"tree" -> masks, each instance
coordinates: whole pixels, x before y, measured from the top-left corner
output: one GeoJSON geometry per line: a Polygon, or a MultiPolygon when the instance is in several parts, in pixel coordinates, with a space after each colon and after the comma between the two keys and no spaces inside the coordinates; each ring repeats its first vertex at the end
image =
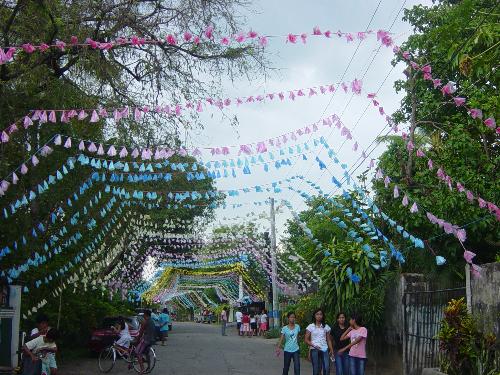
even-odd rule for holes
{"type": "MultiPolygon", "coordinates": [[[[381,156],[379,166],[392,180],[391,189],[386,189],[383,182],[374,180],[375,200],[391,216],[415,235],[428,240],[427,247],[430,251],[423,254],[411,248],[406,248],[408,253],[406,271],[417,271],[438,272],[442,275],[463,275],[463,249],[457,240],[429,222],[425,217],[426,211],[459,226],[466,226],[467,236],[466,247],[477,253],[478,263],[493,261],[496,253],[500,250],[500,224],[488,211],[478,207],[477,201],[471,204],[466,198],[464,193],[458,193],[455,187],[451,192],[447,185],[436,178],[436,169],[443,168],[455,182],[460,182],[475,195],[495,203],[500,201],[499,169],[500,159],[497,138],[494,131],[485,126],[482,121],[471,119],[464,107],[457,107],[417,71],[410,67],[406,71],[408,80],[395,82],[396,90],[407,93],[394,117],[398,123],[410,122],[411,128],[409,137],[414,140],[415,150],[408,153],[405,142],[398,138],[386,138],[389,147],[381,156]],[[401,208],[401,202],[392,197],[392,188],[395,184],[419,205],[420,214],[410,214],[401,208]],[[448,261],[445,270],[436,268],[433,253],[444,256],[448,261]],[[434,170],[429,170],[427,158],[410,157],[418,148],[434,161],[434,170]]],[[[482,109],[485,117],[498,117],[498,66],[499,50],[496,46],[500,29],[498,25],[497,1],[466,0],[461,2],[441,1],[430,7],[419,5],[405,11],[404,19],[413,25],[415,32],[401,47],[401,51],[410,51],[413,60],[421,66],[428,64],[432,65],[432,77],[440,78],[443,85],[450,81],[455,82],[457,89],[455,96],[465,96],[469,107],[482,109]]]]}
{"type": "MultiPolygon", "coordinates": [[[[251,74],[262,67],[262,51],[247,44],[234,48],[211,42],[143,45],[120,45],[108,50],[68,45],[73,35],[81,44],[88,38],[102,42],[135,36],[163,40],[167,34],[188,32],[198,36],[209,26],[214,26],[216,31],[232,34],[242,28],[242,21],[237,14],[242,2],[213,0],[168,2],[158,0],[142,2],[93,0],[74,2],[52,1],[6,1],[0,1],[0,43],[4,46],[47,43],[52,44],[59,40],[67,42],[67,48],[32,53],[19,52],[12,62],[0,65],[0,127],[4,129],[36,108],[88,108],[160,104],[199,100],[217,96],[221,77],[236,74],[251,74]]],[[[0,236],[2,247],[9,246],[11,251],[2,260],[1,273],[28,261],[36,262],[17,281],[29,287],[29,303],[23,305],[24,312],[45,297],[51,305],[55,301],[50,294],[81,269],[80,257],[87,262],[91,254],[78,255],[92,242],[100,229],[114,225],[121,228],[104,237],[97,246],[113,248],[120,245],[126,229],[134,229],[123,217],[127,212],[142,213],[148,212],[152,221],[161,222],[173,217],[181,217],[187,220],[211,215],[213,205],[223,201],[223,196],[183,201],[200,205],[190,209],[173,210],[165,208],[166,198],[155,200],[163,205],[158,209],[125,205],[120,212],[115,204],[108,208],[113,196],[105,185],[133,190],[174,191],[185,190],[216,191],[212,178],[188,181],[183,171],[173,172],[171,181],[125,182],[109,182],[111,171],[77,163],[54,184],[11,213],[11,204],[15,206],[32,191],[36,192],[46,179],[58,175],[69,158],[79,157],[74,148],[68,150],[53,146],[55,134],[102,143],[113,143],[133,147],[180,147],[179,127],[197,123],[196,111],[191,111],[194,117],[181,119],[146,116],[139,121],[125,120],[116,126],[102,119],[93,125],[80,121],[29,126],[25,131],[19,122],[19,131],[11,135],[10,142],[0,144],[0,175],[6,176],[24,162],[30,171],[21,177],[16,186],[12,184],[0,203],[3,230],[0,236]],[[54,151],[36,166],[26,160],[45,143],[54,151]],[[96,179],[91,185],[79,192],[84,183],[96,171],[107,176],[106,183],[96,179]],[[77,242],[66,242],[79,232],[85,237],[77,242]],[[50,279],[35,288],[34,282],[49,275],[50,279]],[[77,214],[81,217],[75,225],[67,223],[77,214]],[[70,271],[63,273],[59,270],[72,261],[70,271]],[[58,250],[57,245],[65,242],[69,244],[58,250]]],[[[147,247],[141,245],[135,255],[127,245],[110,262],[105,251],[96,258],[96,279],[111,274],[112,268],[119,264],[138,272],[130,274],[132,278],[140,276],[147,247]],[[128,261],[133,255],[137,261],[128,261]]],[[[197,160],[189,156],[173,156],[169,161],[192,165],[197,160]]],[[[207,172],[198,164],[198,172],[207,172]]],[[[132,164],[133,158],[121,160],[132,164]]]]}

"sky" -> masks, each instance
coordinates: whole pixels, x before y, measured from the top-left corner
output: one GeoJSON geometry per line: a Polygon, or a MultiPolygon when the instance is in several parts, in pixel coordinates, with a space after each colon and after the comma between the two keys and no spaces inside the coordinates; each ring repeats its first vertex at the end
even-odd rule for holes
{"type": "MultiPolygon", "coordinates": [[[[397,65],[394,69],[390,63],[393,57],[392,48],[381,47],[375,36],[370,36],[356,49],[358,41],[347,43],[342,39],[310,38],[304,46],[300,41],[295,45],[284,42],[284,36],[290,33],[312,32],[314,25],[323,30],[354,32],[370,30],[390,30],[397,45],[401,44],[412,32],[410,25],[402,21],[403,8],[410,8],[417,4],[431,5],[431,1],[375,0],[325,1],[268,0],[264,1],[253,1],[245,14],[248,27],[264,35],[274,35],[282,37],[270,38],[266,52],[272,71],[268,76],[254,79],[250,82],[245,78],[223,81],[224,97],[246,96],[337,83],[345,72],[344,81],[349,83],[356,79],[362,79],[363,93],[359,96],[345,94],[340,88],[335,94],[321,95],[311,98],[300,98],[294,101],[255,103],[229,107],[225,112],[228,117],[237,116],[239,124],[235,130],[217,111],[202,114],[204,129],[189,133],[191,142],[200,147],[209,147],[244,144],[269,139],[316,122],[332,114],[337,114],[351,131],[359,146],[359,152],[353,152],[351,141],[343,145],[338,129],[319,126],[320,130],[311,136],[301,136],[295,143],[309,141],[311,145],[314,138],[324,135],[329,145],[339,154],[339,159],[350,167],[357,161],[361,151],[369,146],[386,124],[376,108],[371,106],[365,111],[368,101],[365,94],[378,91],[377,98],[389,115],[398,108],[402,95],[395,92],[393,82],[403,77],[404,65],[397,65]]],[[[320,147],[312,148],[306,159],[292,158],[292,165],[276,170],[273,166],[266,173],[261,165],[254,166],[250,175],[242,175],[240,169],[237,178],[222,178],[217,180],[217,188],[226,190],[263,185],[300,175],[318,184],[326,193],[335,193],[336,189],[331,181],[332,173],[340,180],[342,170],[327,158],[325,150],[320,147]],[[321,171],[314,160],[316,155],[328,165],[328,171],[321,171]]],[[[279,202],[283,199],[290,200],[296,213],[306,208],[304,200],[295,193],[283,188],[283,193],[249,193],[225,199],[227,204],[243,203],[242,208],[217,210],[217,222],[225,223],[225,218],[235,218],[269,211],[269,206],[255,206],[253,201],[263,201],[272,196],[279,202]]],[[[286,220],[292,217],[289,210],[282,207],[276,216],[278,240],[283,236],[286,220]]],[[[294,188],[312,192],[304,182],[296,180],[291,184],[294,188]]],[[[374,149],[370,157],[375,159],[385,150],[383,143],[374,149]]],[[[269,223],[264,219],[263,228],[268,229],[269,223]]],[[[366,168],[362,167],[355,172],[354,177],[366,168]]]]}

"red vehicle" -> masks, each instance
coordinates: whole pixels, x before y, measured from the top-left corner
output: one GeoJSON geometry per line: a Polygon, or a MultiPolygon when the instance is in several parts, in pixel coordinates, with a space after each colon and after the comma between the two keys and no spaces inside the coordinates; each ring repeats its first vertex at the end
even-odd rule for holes
{"type": "MultiPolygon", "coordinates": [[[[119,335],[111,329],[111,326],[115,325],[119,319],[118,315],[113,317],[106,317],[103,321],[99,328],[93,329],[88,345],[91,351],[95,352],[99,352],[103,349],[111,345],[115,341],[116,341],[119,335]]],[[[132,316],[128,317],[124,317],[125,322],[128,324],[130,333],[133,339],[137,338],[138,334],[139,334],[140,324],[142,318],[138,316],[132,316]]]]}

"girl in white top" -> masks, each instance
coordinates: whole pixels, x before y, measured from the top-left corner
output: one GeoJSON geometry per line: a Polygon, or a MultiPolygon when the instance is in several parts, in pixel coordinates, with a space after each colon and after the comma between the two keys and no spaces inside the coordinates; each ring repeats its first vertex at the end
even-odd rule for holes
{"type": "Polygon", "coordinates": [[[130,333],[128,324],[127,324],[123,318],[120,318],[116,325],[112,327],[114,331],[119,332],[120,338],[114,343],[119,347],[116,349],[121,350],[122,354],[126,353],[130,345],[132,338],[130,333]]]}
{"type": "Polygon", "coordinates": [[[333,352],[333,348],[330,333],[331,329],[324,321],[324,312],[320,309],[316,309],[313,314],[313,323],[306,327],[305,342],[310,348],[310,353],[313,370],[313,375],[319,375],[321,367],[323,370],[323,374],[329,374],[329,367],[330,363],[329,358],[333,352]]]}
{"type": "Polygon", "coordinates": [[[263,336],[267,330],[267,318],[268,318],[266,310],[262,310],[262,314],[260,315],[259,328],[258,334],[260,337],[261,333],[263,336]]]}

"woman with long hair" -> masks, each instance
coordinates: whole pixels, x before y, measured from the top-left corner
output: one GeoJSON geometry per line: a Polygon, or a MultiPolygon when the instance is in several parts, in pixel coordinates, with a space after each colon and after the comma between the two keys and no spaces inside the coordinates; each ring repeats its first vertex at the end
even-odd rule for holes
{"type": "Polygon", "coordinates": [[[336,322],[332,329],[331,333],[333,340],[333,344],[335,356],[335,361],[336,375],[345,375],[349,374],[349,360],[347,352],[340,352],[340,348],[341,349],[349,345],[349,339],[341,340],[342,335],[345,333],[348,328],[348,325],[346,321],[346,317],[345,313],[341,312],[336,315],[336,322]]]}
{"type": "Polygon", "coordinates": [[[352,314],[350,321],[350,326],[341,337],[341,340],[350,339],[350,344],[339,350],[342,353],[349,350],[349,355],[350,375],[364,375],[367,360],[366,349],[366,343],[368,331],[362,324],[362,317],[358,314],[352,314]]]}
{"type": "Polygon", "coordinates": [[[281,346],[284,339],[285,343],[284,348],[284,365],[282,375],[288,375],[290,365],[292,358],[294,363],[294,375],[300,375],[300,350],[297,339],[300,331],[300,326],[297,324],[295,324],[295,313],[290,311],[287,315],[288,323],[286,326],[282,327],[280,339],[277,345],[276,350],[277,355],[279,355],[281,346]]]}
{"type": "Polygon", "coordinates": [[[330,359],[330,355],[333,355],[333,350],[330,333],[331,329],[325,322],[325,317],[322,309],[316,309],[313,314],[312,318],[312,322],[306,329],[305,338],[305,342],[310,348],[310,354],[313,370],[313,375],[319,375],[321,368],[324,375],[329,374],[330,359]]]}

